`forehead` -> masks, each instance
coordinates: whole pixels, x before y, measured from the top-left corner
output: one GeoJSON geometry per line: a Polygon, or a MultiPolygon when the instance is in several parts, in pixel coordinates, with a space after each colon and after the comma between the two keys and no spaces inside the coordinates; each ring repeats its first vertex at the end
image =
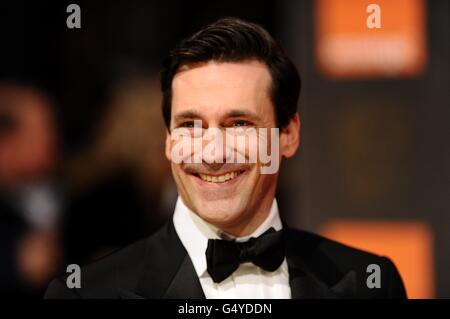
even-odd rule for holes
{"type": "Polygon", "coordinates": [[[267,108],[272,108],[272,105],[269,94],[272,81],[270,73],[265,63],[254,60],[242,62],[220,62],[210,61],[206,63],[198,65],[184,67],[175,75],[172,85],[172,116],[178,112],[188,110],[194,110],[201,113],[224,113],[230,109],[247,109],[257,113],[267,113],[267,108]]]}

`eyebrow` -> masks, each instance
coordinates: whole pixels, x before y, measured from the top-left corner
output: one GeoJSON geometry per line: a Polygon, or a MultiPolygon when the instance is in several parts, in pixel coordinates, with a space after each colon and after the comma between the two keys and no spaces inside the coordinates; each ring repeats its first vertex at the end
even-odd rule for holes
{"type": "MultiPolygon", "coordinates": [[[[256,113],[244,110],[235,109],[229,111],[222,116],[223,119],[229,118],[246,117],[247,117],[254,120],[260,120],[260,118],[256,113]]],[[[176,120],[189,119],[202,119],[202,118],[201,114],[194,110],[187,110],[174,115],[174,119],[176,120]]]]}
{"type": "Polygon", "coordinates": [[[202,118],[202,116],[197,112],[192,110],[188,110],[183,112],[182,112],[175,115],[174,116],[175,119],[187,119],[198,118],[202,118]]]}
{"type": "Polygon", "coordinates": [[[237,109],[235,110],[231,110],[227,112],[224,116],[224,118],[246,117],[250,118],[254,120],[259,120],[260,118],[256,113],[244,110],[241,110],[237,109]]]}

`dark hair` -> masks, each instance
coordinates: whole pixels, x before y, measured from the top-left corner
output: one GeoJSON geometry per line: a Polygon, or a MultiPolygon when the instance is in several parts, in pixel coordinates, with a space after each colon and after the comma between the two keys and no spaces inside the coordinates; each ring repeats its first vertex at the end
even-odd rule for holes
{"type": "Polygon", "coordinates": [[[281,128],[285,127],[296,113],[301,83],[296,67],[286,55],[279,43],[262,27],[258,24],[247,22],[237,18],[222,18],[213,23],[208,25],[189,37],[181,41],[179,45],[171,51],[164,61],[161,76],[161,88],[163,93],[162,108],[164,119],[167,127],[170,127],[172,90],[172,82],[181,65],[211,61],[234,62],[256,59],[266,64],[272,77],[271,98],[275,108],[277,126],[281,128]]]}

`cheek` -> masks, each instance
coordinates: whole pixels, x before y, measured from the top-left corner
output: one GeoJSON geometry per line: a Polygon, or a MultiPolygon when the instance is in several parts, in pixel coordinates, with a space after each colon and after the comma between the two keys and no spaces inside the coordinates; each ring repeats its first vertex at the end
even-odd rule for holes
{"type": "MultiPolygon", "coordinates": [[[[259,153],[261,148],[259,144],[268,142],[265,140],[260,140],[257,129],[251,128],[243,129],[237,128],[227,131],[225,137],[225,149],[227,153],[232,155],[234,160],[239,163],[245,162],[250,164],[254,164],[258,163],[259,157],[259,153]]],[[[262,149],[268,149],[265,145],[262,149]]]]}
{"type": "Polygon", "coordinates": [[[177,185],[180,185],[182,178],[182,173],[183,173],[180,167],[181,166],[172,162],[171,165],[172,175],[177,185]]]}
{"type": "Polygon", "coordinates": [[[273,188],[276,183],[277,179],[277,174],[261,174],[260,168],[258,166],[258,170],[256,173],[258,174],[255,183],[255,191],[256,191],[258,195],[256,196],[265,196],[268,190],[272,188],[273,188]]]}

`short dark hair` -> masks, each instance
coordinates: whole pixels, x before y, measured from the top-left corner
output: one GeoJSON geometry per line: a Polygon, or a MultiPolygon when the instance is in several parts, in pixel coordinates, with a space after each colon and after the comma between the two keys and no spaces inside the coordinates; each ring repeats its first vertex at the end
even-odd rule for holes
{"type": "Polygon", "coordinates": [[[274,105],[277,126],[281,128],[285,127],[296,113],[301,84],[300,77],[294,64],[287,56],[281,46],[262,26],[236,18],[222,18],[213,23],[208,25],[189,37],[181,41],[179,45],[170,52],[163,62],[163,69],[161,75],[161,88],[163,93],[162,108],[164,119],[167,127],[170,128],[172,89],[172,82],[180,67],[187,64],[198,63],[210,61],[227,62],[237,62],[254,59],[258,60],[266,64],[272,77],[271,98],[274,105]]]}

